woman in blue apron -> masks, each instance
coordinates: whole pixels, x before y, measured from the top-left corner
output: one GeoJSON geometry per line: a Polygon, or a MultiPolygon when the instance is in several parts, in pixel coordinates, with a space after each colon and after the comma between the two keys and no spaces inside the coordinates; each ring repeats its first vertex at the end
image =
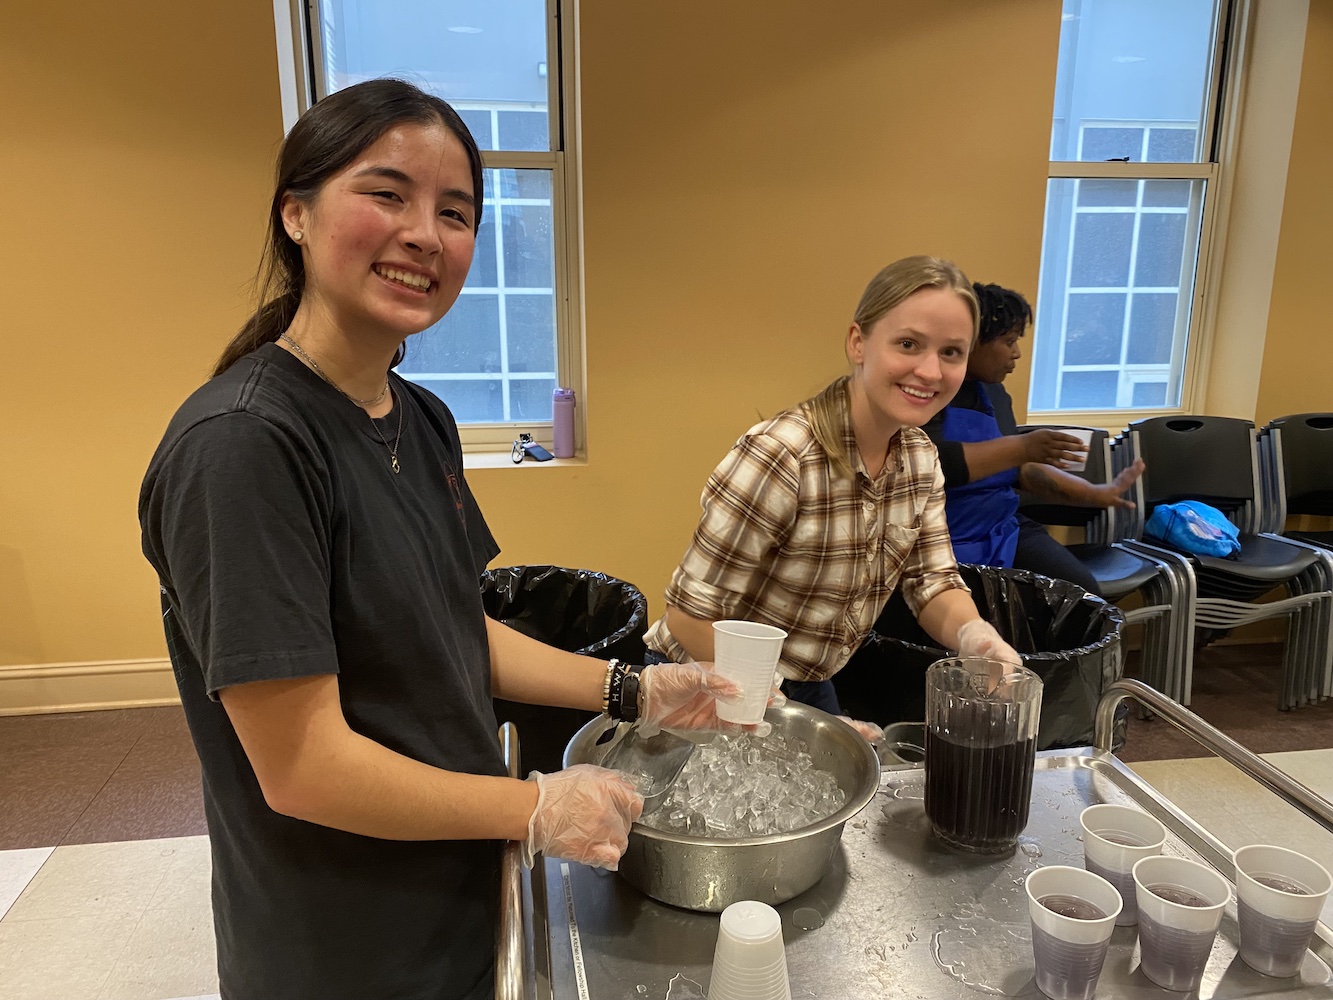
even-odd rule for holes
{"type": "Polygon", "coordinates": [[[1122,497],[1142,472],[1142,462],[1124,471],[1111,484],[1095,485],[1061,470],[1063,464],[1084,460],[1087,449],[1077,437],[1047,428],[1018,435],[1010,397],[1001,384],[1021,356],[1019,341],[1033,318],[1030,306],[1020,293],[992,284],[974,284],[980,306],[979,342],[968,357],[967,375],[954,399],[924,428],[937,445],[946,486],[946,514],[957,562],[1024,569],[1073,583],[1096,595],[1098,584],[1085,567],[1040,524],[1018,513],[1019,489],[1060,502],[1092,506],[1133,506],[1122,497]]]}

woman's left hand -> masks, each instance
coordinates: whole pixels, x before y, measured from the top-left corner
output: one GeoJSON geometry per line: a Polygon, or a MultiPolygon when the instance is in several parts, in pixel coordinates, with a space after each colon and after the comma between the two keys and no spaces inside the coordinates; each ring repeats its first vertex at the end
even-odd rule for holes
{"type": "Polygon", "coordinates": [[[1124,494],[1130,489],[1143,473],[1145,466],[1143,459],[1137,459],[1134,463],[1120,472],[1112,482],[1095,488],[1097,499],[1100,506],[1132,509],[1137,505],[1124,498],[1124,494]]]}
{"type": "Polygon", "coordinates": [[[641,674],[641,707],[638,724],[641,736],[651,737],[664,728],[721,731],[739,731],[742,727],[719,719],[716,710],[717,699],[731,700],[740,696],[740,688],[733,682],[714,673],[711,664],[691,663],[663,663],[645,667],[641,674]]]}

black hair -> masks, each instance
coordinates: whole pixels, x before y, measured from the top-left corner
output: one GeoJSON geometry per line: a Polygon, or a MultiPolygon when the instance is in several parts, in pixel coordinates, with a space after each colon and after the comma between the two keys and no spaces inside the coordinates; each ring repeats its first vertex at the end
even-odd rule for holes
{"type": "Polygon", "coordinates": [[[1022,334],[1033,319],[1031,306],[1021,293],[998,285],[977,282],[973,284],[980,306],[980,324],[978,343],[984,344],[1016,331],[1022,334]]]}
{"type": "MultiPolygon", "coordinates": [[[[289,193],[304,202],[314,198],[329,178],[345,168],[392,127],[405,124],[442,125],[461,141],[469,158],[475,203],[474,231],[480,228],[483,202],[483,171],[480,151],[465,123],[447,102],[402,79],[374,79],[345,88],[318,101],[300,117],[282,144],[279,154],[267,236],[256,280],[260,305],[216,361],[213,374],[220,374],[240,358],[265,343],[272,342],[288,328],[301,302],[305,277],[301,249],[286,233],[281,213],[283,197],[289,193]]],[[[401,361],[401,346],[393,363],[401,361]]]]}

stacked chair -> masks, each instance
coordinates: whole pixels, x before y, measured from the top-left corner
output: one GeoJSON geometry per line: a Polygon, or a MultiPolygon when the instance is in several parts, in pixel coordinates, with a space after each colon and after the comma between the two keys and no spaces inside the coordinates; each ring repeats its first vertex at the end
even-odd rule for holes
{"type": "MultiPolygon", "coordinates": [[[[1194,578],[1190,560],[1179,554],[1142,545],[1136,532],[1141,529],[1132,512],[1056,503],[1020,492],[1020,513],[1044,524],[1083,528],[1085,542],[1066,546],[1096,580],[1104,598],[1114,603],[1138,591],[1144,606],[1123,613],[1126,624],[1141,623],[1145,625],[1141,673],[1143,680],[1161,691],[1180,690],[1188,704],[1188,678],[1192,670],[1194,627],[1194,578]]],[[[1099,486],[1111,480],[1112,455],[1108,433],[1094,428],[1084,471],[1071,473],[1099,486]]],[[[1065,425],[1030,425],[1019,429],[1027,431],[1044,427],[1056,430],[1076,429],[1065,425]]],[[[1142,495],[1130,497],[1142,508],[1142,495]]]]}
{"type": "MultiPolygon", "coordinates": [[[[1257,438],[1264,512],[1263,527],[1273,537],[1312,548],[1318,551],[1325,566],[1333,566],[1333,531],[1287,531],[1286,521],[1289,514],[1333,517],[1333,413],[1306,413],[1277,418],[1259,431],[1257,438]]],[[[1318,698],[1333,697],[1333,650],[1329,650],[1317,688],[1318,698]]]]}
{"type": "MultiPolygon", "coordinates": [[[[1326,691],[1333,666],[1333,553],[1308,543],[1283,537],[1271,531],[1273,516],[1265,507],[1256,433],[1249,420],[1207,416],[1169,416],[1136,421],[1113,443],[1113,469],[1123,469],[1140,457],[1148,464],[1139,491],[1142,501],[1135,511],[1116,512],[1132,521],[1126,537],[1141,538],[1144,520],[1155,505],[1193,499],[1220,509],[1239,528],[1241,549],[1236,559],[1217,558],[1176,550],[1159,541],[1126,543],[1136,552],[1172,552],[1188,561],[1195,579],[1194,620],[1198,626],[1224,630],[1266,619],[1285,617],[1288,623],[1278,707],[1284,710],[1317,701],[1326,691]],[[1287,598],[1256,604],[1256,599],[1280,586],[1287,590],[1287,598]]],[[[1159,690],[1183,704],[1189,704],[1192,673],[1187,663],[1159,690]]]]}

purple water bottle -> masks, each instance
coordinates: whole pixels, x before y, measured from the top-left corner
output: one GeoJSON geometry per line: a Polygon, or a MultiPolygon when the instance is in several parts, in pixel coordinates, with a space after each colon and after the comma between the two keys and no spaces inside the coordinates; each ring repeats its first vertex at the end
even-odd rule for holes
{"type": "Polygon", "coordinates": [[[553,393],[553,455],[557,458],[570,458],[574,456],[574,418],[575,394],[573,389],[565,388],[556,388],[553,393]]]}

